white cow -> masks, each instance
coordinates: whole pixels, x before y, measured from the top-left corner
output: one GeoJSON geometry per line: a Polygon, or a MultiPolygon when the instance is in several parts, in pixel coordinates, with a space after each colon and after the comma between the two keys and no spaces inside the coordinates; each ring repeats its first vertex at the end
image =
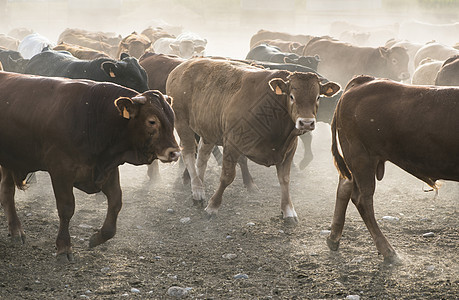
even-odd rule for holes
{"type": "Polygon", "coordinates": [[[435,80],[438,72],[444,62],[443,60],[435,60],[430,58],[426,58],[421,61],[419,65],[414,72],[412,79],[412,84],[421,85],[435,85],[435,80]]]}
{"type": "Polygon", "coordinates": [[[37,33],[32,33],[24,38],[19,44],[18,48],[18,52],[22,55],[24,59],[29,59],[35,55],[42,52],[43,48],[49,47],[50,49],[55,47],[56,45],[49,40],[45,37],[37,33]]]}
{"type": "Polygon", "coordinates": [[[430,58],[438,60],[445,60],[452,56],[459,54],[459,50],[456,49],[450,46],[435,42],[429,43],[420,48],[417,52],[414,58],[415,67],[418,67],[421,61],[426,58],[430,58]]]}
{"type": "Polygon", "coordinates": [[[207,41],[208,40],[204,39],[193,33],[188,32],[181,34],[175,38],[161,38],[156,41],[153,45],[153,49],[155,53],[169,54],[173,54],[186,59],[190,58],[194,56],[203,56],[207,41]]]}

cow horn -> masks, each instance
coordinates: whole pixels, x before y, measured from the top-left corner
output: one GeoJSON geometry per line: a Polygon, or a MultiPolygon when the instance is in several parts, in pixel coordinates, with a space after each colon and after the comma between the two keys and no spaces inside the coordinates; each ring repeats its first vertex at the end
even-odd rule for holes
{"type": "Polygon", "coordinates": [[[133,102],[141,104],[145,104],[146,102],[146,97],[142,95],[138,95],[130,99],[133,101],[133,102]]]}

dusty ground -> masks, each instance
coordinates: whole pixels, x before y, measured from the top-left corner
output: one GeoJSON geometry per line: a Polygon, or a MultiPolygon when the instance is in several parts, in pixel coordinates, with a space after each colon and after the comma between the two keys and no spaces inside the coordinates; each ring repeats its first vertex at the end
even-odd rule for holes
{"type": "MultiPolygon", "coordinates": [[[[7,236],[7,223],[2,211],[0,218],[0,299],[69,299],[73,298],[110,299],[167,299],[166,291],[172,286],[189,287],[188,298],[209,299],[317,299],[344,298],[349,295],[360,295],[361,299],[455,299],[459,296],[458,215],[459,183],[446,182],[435,200],[433,193],[425,193],[421,182],[393,166],[388,166],[384,180],[378,184],[375,200],[376,215],[383,231],[405,262],[402,266],[385,266],[356,210],[350,203],[340,249],[335,253],[328,249],[321,231],[329,229],[332,216],[337,177],[329,152],[329,125],[320,124],[314,134],[314,160],[305,171],[292,170],[292,197],[301,222],[295,228],[285,227],[280,218],[280,193],[274,167],[267,168],[251,163],[249,167],[259,188],[257,194],[248,194],[243,187],[239,171],[234,183],[225,191],[223,204],[217,218],[208,220],[201,209],[193,207],[189,187],[181,186],[179,165],[161,165],[162,182],[152,187],[147,180],[146,167],[121,166],[124,205],[119,217],[118,232],[114,239],[94,249],[88,249],[88,238],[102,224],[106,210],[106,200],[75,190],[77,208],[70,227],[77,262],[69,265],[58,265],[53,254],[58,222],[54,199],[47,173],[38,173],[38,182],[24,192],[17,191],[17,208],[27,235],[27,244],[12,245],[7,236]],[[384,215],[398,217],[400,221],[392,222],[381,220],[384,215]],[[435,236],[430,238],[421,237],[425,232],[434,232],[435,236]],[[234,279],[236,274],[246,274],[248,279],[234,279]],[[236,254],[234,259],[223,258],[224,254],[236,254]],[[179,220],[189,217],[190,221],[184,224],[179,220]]],[[[207,195],[211,195],[218,185],[219,167],[211,160],[207,176],[207,195]]],[[[294,160],[298,162],[302,155],[297,155],[294,160]]]]}

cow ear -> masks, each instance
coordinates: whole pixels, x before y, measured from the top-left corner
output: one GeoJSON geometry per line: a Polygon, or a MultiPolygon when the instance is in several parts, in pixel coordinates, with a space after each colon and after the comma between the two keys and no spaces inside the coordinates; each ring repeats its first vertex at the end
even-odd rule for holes
{"type": "Polygon", "coordinates": [[[130,57],[130,55],[128,53],[124,52],[123,51],[120,55],[120,60],[122,60],[128,57],[130,57]]]}
{"type": "Polygon", "coordinates": [[[136,114],[136,108],[134,103],[130,98],[126,97],[120,97],[114,101],[114,103],[120,113],[120,115],[124,118],[129,119],[133,118],[136,114]]]}
{"type": "Polygon", "coordinates": [[[193,49],[195,49],[195,52],[199,53],[205,50],[205,47],[203,46],[197,46],[193,49]]]}
{"type": "Polygon", "coordinates": [[[269,85],[272,90],[277,95],[286,95],[288,92],[288,88],[287,84],[283,79],[279,78],[274,78],[269,81],[269,85]]]}
{"type": "Polygon", "coordinates": [[[116,63],[110,62],[111,61],[106,61],[101,64],[101,68],[106,74],[112,78],[115,78],[116,76],[116,74],[115,74],[118,67],[117,67],[116,63]]]}
{"type": "Polygon", "coordinates": [[[315,56],[314,54],[314,58],[319,62],[321,61],[320,57],[317,53],[315,56]]]}
{"type": "Polygon", "coordinates": [[[386,57],[389,53],[389,49],[385,47],[379,47],[378,49],[380,54],[382,57],[386,57]]]}
{"type": "Polygon", "coordinates": [[[170,44],[169,46],[172,50],[177,51],[179,51],[179,45],[175,44],[170,44]]]}
{"type": "Polygon", "coordinates": [[[321,89],[320,90],[320,94],[326,96],[326,97],[330,97],[337,93],[341,88],[337,83],[332,82],[328,82],[325,84],[320,84],[321,89]]]}

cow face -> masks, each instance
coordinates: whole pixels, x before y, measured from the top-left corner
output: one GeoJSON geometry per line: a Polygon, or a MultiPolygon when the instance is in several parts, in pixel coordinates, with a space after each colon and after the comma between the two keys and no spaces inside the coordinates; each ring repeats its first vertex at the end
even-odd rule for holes
{"type": "Polygon", "coordinates": [[[126,49],[130,56],[137,58],[137,59],[140,58],[151,45],[151,42],[147,43],[146,43],[142,41],[135,40],[128,43],[122,43],[122,49],[126,49]]]}
{"type": "Polygon", "coordinates": [[[118,84],[135,90],[139,92],[143,92],[148,90],[148,83],[146,71],[141,67],[136,58],[130,57],[127,53],[122,53],[120,61],[109,60],[102,63],[101,67],[110,78],[108,81],[113,82],[118,84]]]}
{"type": "Polygon", "coordinates": [[[409,56],[406,49],[402,47],[396,47],[389,48],[382,47],[378,48],[381,56],[383,57],[386,62],[386,70],[387,74],[383,75],[395,80],[407,80],[410,76],[408,69],[409,56]]]}
{"type": "Polygon", "coordinates": [[[318,106],[318,101],[320,96],[323,95],[327,97],[331,97],[340,90],[340,86],[333,82],[321,83],[319,77],[313,73],[308,73],[294,72],[288,76],[286,81],[280,78],[274,78],[269,81],[269,85],[276,95],[284,96],[287,103],[288,110],[296,129],[302,134],[315,129],[316,118],[318,106]]]}
{"type": "Polygon", "coordinates": [[[132,98],[121,97],[116,100],[115,104],[119,111],[121,116],[129,120],[128,126],[129,136],[131,144],[136,150],[137,156],[135,164],[144,163],[150,163],[157,158],[164,162],[176,161],[180,155],[179,148],[173,133],[174,127],[174,114],[167,100],[171,101],[171,98],[155,90],[156,91],[148,91],[132,98]]]}

